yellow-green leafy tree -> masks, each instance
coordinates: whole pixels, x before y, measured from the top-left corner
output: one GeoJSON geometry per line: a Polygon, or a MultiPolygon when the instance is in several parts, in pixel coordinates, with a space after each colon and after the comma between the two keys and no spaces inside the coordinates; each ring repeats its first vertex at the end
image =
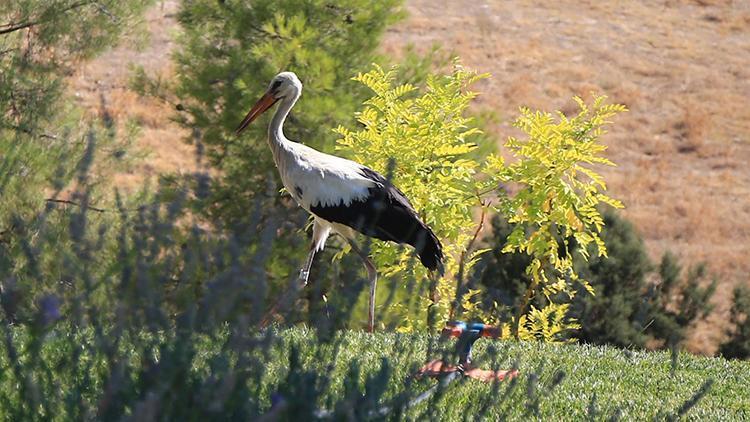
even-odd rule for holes
{"type": "MultiPolygon", "coordinates": [[[[354,132],[339,126],[337,130],[342,137],[338,142],[337,148],[353,158],[388,176],[407,196],[422,218],[443,241],[446,275],[457,274],[460,259],[475,230],[474,211],[479,204],[477,196],[473,192],[480,163],[469,156],[481,138],[481,131],[472,125],[472,119],[466,116],[466,109],[477,94],[467,89],[471,84],[487,76],[465,69],[456,62],[451,75],[431,75],[426,80],[424,93],[419,93],[418,88],[410,84],[394,85],[396,70],[387,71],[376,65],[370,72],[354,77],[374,93],[356,117],[363,129],[354,132]]],[[[371,249],[382,276],[388,277],[397,276],[402,279],[428,280],[427,271],[419,265],[414,265],[413,252],[407,248],[398,248],[378,241],[371,249]]],[[[432,322],[448,319],[456,285],[447,277],[432,281],[428,294],[411,298],[414,309],[430,308],[432,322]]],[[[400,302],[395,308],[403,329],[423,327],[426,320],[412,317],[407,309],[411,307],[400,302]]],[[[479,251],[474,251],[464,260],[470,265],[479,251]]]]}
{"type": "Polygon", "coordinates": [[[507,166],[501,157],[494,155],[488,157],[484,171],[488,176],[488,183],[499,186],[514,185],[519,188],[511,195],[501,190],[496,209],[515,225],[503,248],[504,252],[522,252],[532,257],[526,272],[531,282],[516,312],[510,327],[514,336],[520,338],[558,339],[567,330],[578,328],[577,322],[566,318],[569,300],[575,295],[575,284],[580,283],[592,294],[596,294],[587,281],[579,278],[573,267],[570,243],[573,239],[582,247],[575,249],[587,259],[588,244],[595,244],[597,253],[606,257],[606,247],[599,235],[605,223],[597,207],[601,202],[620,209],[622,204],[604,193],[606,185],[602,176],[591,168],[595,165],[615,165],[602,155],[607,148],[599,142],[609,118],[627,109],[621,105],[604,103],[605,97],[595,97],[592,107],[588,107],[581,98],[575,97],[581,111],[570,119],[560,112],[554,114],[523,109],[514,124],[527,135],[522,139],[510,137],[505,144],[516,160],[507,166]],[[537,293],[545,296],[546,305],[542,310],[529,305],[537,293]]]}
{"type": "Polygon", "coordinates": [[[423,294],[406,298],[408,303],[398,303],[387,320],[397,320],[403,330],[434,326],[451,318],[477,318],[489,322],[498,322],[496,313],[478,306],[480,292],[463,287],[463,274],[469,270],[483,250],[474,250],[472,246],[482,223],[475,218],[491,207],[517,225],[502,247],[505,252],[517,251],[528,254],[532,259],[526,271],[532,281],[512,320],[504,324],[504,335],[525,339],[536,338],[552,341],[561,339],[578,324],[567,316],[568,301],[575,293],[575,284],[580,283],[594,293],[586,281],[579,278],[573,268],[569,242],[573,240],[583,247],[576,249],[585,255],[588,244],[595,243],[599,255],[606,255],[606,247],[598,235],[604,222],[597,208],[599,202],[621,208],[621,203],[604,194],[606,186],[602,177],[592,169],[592,165],[614,165],[602,155],[606,148],[598,141],[609,118],[626,108],[620,105],[606,105],[603,97],[596,97],[590,109],[581,99],[575,98],[582,110],[574,117],[521,109],[521,116],[514,122],[527,136],[522,139],[510,137],[504,145],[515,158],[509,165],[498,155],[476,157],[477,142],[490,142],[467,114],[467,107],[478,94],[469,90],[471,84],[488,76],[465,69],[456,61],[450,75],[429,75],[423,90],[408,84],[394,85],[395,69],[388,71],[376,66],[370,72],[354,77],[374,93],[356,116],[362,128],[354,132],[340,127],[337,148],[352,158],[388,175],[412,202],[419,214],[443,242],[446,259],[444,277],[432,279],[422,267],[414,264],[413,251],[377,241],[372,247],[374,258],[383,276],[429,283],[423,294]],[[539,310],[529,304],[537,294],[544,294],[546,306],[539,310]],[[503,187],[513,185],[513,194],[503,187]],[[418,317],[427,308],[427,318],[418,317]]]}

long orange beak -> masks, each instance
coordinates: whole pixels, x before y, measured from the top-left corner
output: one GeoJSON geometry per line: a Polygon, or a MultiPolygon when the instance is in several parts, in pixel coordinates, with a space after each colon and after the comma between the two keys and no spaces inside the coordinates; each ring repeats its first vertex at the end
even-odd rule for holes
{"type": "Polygon", "coordinates": [[[238,127],[235,132],[238,135],[251,123],[259,116],[273,105],[275,104],[277,100],[270,92],[266,92],[255,104],[251,109],[238,127]]]}

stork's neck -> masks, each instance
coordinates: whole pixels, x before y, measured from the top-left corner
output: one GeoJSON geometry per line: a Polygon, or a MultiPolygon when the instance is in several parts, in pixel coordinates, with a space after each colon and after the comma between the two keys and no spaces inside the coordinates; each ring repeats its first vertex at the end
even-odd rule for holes
{"type": "Polygon", "coordinates": [[[292,96],[283,98],[280,102],[280,104],[273,117],[269,128],[268,138],[275,155],[279,148],[290,142],[284,135],[283,130],[283,125],[291,109],[299,98],[299,94],[292,96]]]}

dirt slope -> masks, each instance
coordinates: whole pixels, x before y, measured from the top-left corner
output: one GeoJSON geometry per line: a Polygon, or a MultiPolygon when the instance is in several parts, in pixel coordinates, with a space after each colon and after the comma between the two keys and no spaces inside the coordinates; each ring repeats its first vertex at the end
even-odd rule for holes
{"type": "MultiPolygon", "coordinates": [[[[710,327],[722,319],[735,282],[748,282],[750,243],[750,170],[746,165],[750,157],[750,2],[658,2],[578,1],[544,2],[466,1],[438,2],[422,0],[408,2],[409,20],[388,33],[385,50],[395,54],[409,41],[422,50],[437,42],[459,54],[467,66],[493,73],[493,78],[478,89],[484,93],[479,105],[498,111],[504,123],[495,129],[502,138],[513,132],[508,126],[520,105],[546,109],[572,109],[571,95],[585,96],[592,91],[608,95],[614,101],[626,104],[631,111],[617,120],[605,142],[610,146],[609,155],[620,166],[604,170],[612,194],[626,203],[625,215],[635,223],[655,258],[668,248],[688,262],[706,260],[722,282],[716,297],[721,306],[710,327]]],[[[692,348],[710,352],[722,333],[703,326],[693,338],[692,348]]]]}
{"type": "Polygon", "coordinates": [[[170,120],[174,110],[170,105],[156,100],[143,98],[127,88],[134,66],[142,66],[151,75],[161,74],[169,77],[171,70],[171,53],[175,46],[174,37],[179,29],[174,15],[180,3],[176,0],[166,0],[157,3],[145,16],[145,34],[138,29],[118,47],[83,65],[71,79],[71,87],[80,104],[93,115],[109,114],[122,128],[129,119],[140,125],[140,133],[135,146],[138,154],[146,154],[145,160],[138,161],[128,173],[117,175],[115,182],[118,188],[133,191],[146,180],[164,172],[189,171],[194,170],[195,162],[193,148],[182,141],[188,134],[170,120]]]}
{"type": "MultiPolygon", "coordinates": [[[[436,42],[460,55],[466,65],[494,76],[476,87],[483,93],[477,106],[496,110],[502,120],[493,130],[502,138],[514,132],[509,125],[521,104],[536,108],[572,110],[572,95],[588,96],[594,90],[628,106],[632,111],[618,118],[606,140],[610,158],[620,166],[604,170],[612,194],[626,203],[625,215],[636,224],[654,258],[669,248],[686,262],[706,260],[721,282],[717,295],[718,311],[709,323],[697,328],[691,341],[692,350],[711,353],[721,337],[721,321],[725,319],[732,285],[750,281],[750,172],[746,165],[750,157],[750,2],[710,0],[682,1],[497,1],[457,0],[445,2],[414,0],[406,2],[410,18],[387,32],[383,50],[397,56],[410,42],[423,51],[436,42]]],[[[138,145],[151,155],[130,174],[120,176],[118,184],[132,186],[160,172],[192,169],[192,150],[179,141],[186,135],[168,121],[171,111],[167,105],[140,99],[125,88],[129,62],[137,63],[168,74],[172,32],[177,31],[173,17],[177,1],[165,1],[147,14],[151,37],[144,50],[125,45],[88,64],[72,81],[82,104],[96,112],[107,111],[120,118],[134,118],[144,126],[138,145]]]]}

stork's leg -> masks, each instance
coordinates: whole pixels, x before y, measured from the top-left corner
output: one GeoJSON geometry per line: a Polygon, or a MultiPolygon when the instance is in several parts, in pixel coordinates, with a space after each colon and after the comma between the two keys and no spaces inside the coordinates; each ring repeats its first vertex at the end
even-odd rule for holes
{"type": "Polygon", "coordinates": [[[287,304],[294,300],[298,292],[307,285],[310,271],[316,251],[323,247],[330,231],[330,226],[324,226],[320,221],[316,220],[313,226],[313,237],[309,252],[304,265],[300,271],[299,275],[296,281],[292,281],[290,287],[265,315],[261,321],[261,326],[264,327],[268,324],[273,316],[283,306],[285,308],[287,304]]]}
{"type": "Polygon", "coordinates": [[[310,271],[316,251],[316,243],[315,239],[311,245],[309,253],[305,263],[303,267],[300,271],[298,282],[298,288],[302,288],[306,286],[309,278],[310,271]]]}
{"type": "Polygon", "coordinates": [[[296,284],[292,282],[289,289],[282,295],[265,315],[261,322],[261,326],[264,327],[268,324],[273,316],[279,309],[282,305],[286,306],[286,304],[295,298],[298,291],[305,287],[308,281],[310,269],[312,265],[314,256],[316,251],[316,242],[313,240],[309,253],[303,268],[300,271],[296,284]]]}
{"type": "Polygon", "coordinates": [[[370,284],[368,318],[368,330],[371,334],[374,330],[375,297],[376,296],[377,280],[377,272],[374,265],[370,259],[356,244],[351,238],[346,238],[352,248],[362,260],[367,271],[370,284]]]}

